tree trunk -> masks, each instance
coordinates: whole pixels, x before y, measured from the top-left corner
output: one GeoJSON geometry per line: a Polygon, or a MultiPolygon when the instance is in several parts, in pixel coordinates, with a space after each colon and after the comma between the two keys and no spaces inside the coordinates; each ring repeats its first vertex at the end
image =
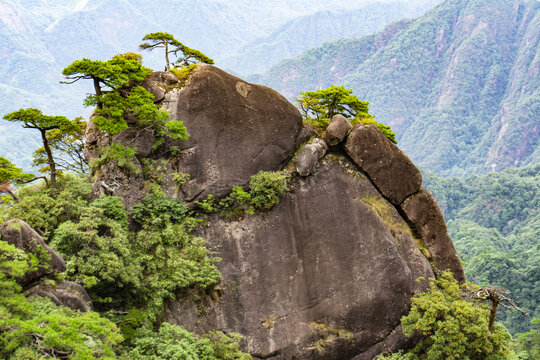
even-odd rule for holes
{"type": "Polygon", "coordinates": [[[99,83],[99,79],[95,78],[93,78],[94,86],[97,98],[97,105],[99,109],[102,109],[103,105],[100,99],[100,97],[102,94],[101,87],[99,83]]]}
{"type": "Polygon", "coordinates": [[[165,53],[166,61],[167,71],[170,70],[170,64],[168,56],[169,52],[168,51],[168,44],[165,40],[165,53]]]}
{"type": "Polygon", "coordinates": [[[497,307],[499,303],[499,301],[495,299],[492,298],[491,301],[492,301],[492,305],[490,314],[489,325],[489,331],[492,332],[494,331],[494,327],[495,319],[497,311],[497,307]]]}
{"type": "Polygon", "coordinates": [[[50,149],[47,138],[46,137],[46,131],[41,129],[40,130],[44,146],[45,151],[47,155],[49,167],[50,167],[50,174],[51,188],[52,188],[56,189],[57,185],[56,184],[56,165],[53,158],[51,149],[50,149]]]}

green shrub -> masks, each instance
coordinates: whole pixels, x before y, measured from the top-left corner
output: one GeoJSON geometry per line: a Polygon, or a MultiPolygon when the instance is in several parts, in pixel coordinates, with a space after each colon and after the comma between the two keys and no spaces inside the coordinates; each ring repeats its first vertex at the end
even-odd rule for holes
{"type": "Polygon", "coordinates": [[[157,333],[145,327],[138,329],[133,341],[134,347],[125,352],[122,359],[130,359],[134,360],[145,359],[161,360],[178,359],[221,360],[250,360],[251,356],[240,351],[238,343],[241,338],[238,334],[225,335],[223,332],[212,332],[205,335],[198,339],[190,332],[179,326],[167,323],[162,323],[157,333]]]}
{"type": "Polygon", "coordinates": [[[281,198],[289,189],[287,182],[289,178],[289,174],[284,171],[275,172],[261,171],[254,176],[252,176],[249,184],[250,190],[249,192],[251,204],[257,209],[269,209],[278,204],[281,198]]]}
{"type": "MultiPolygon", "coordinates": [[[[436,280],[432,279],[428,290],[413,297],[410,312],[401,319],[404,334],[410,336],[416,332],[424,336],[421,341],[402,358],[407,359],[446,359],[450,360],[471,359],[506,359],[509,355],[509,347],[510,335],[502,325],[498,324],[493,332],[489,331],[488,326],[490,314],[490,308],[484,303],[463,295],[470,294],[474,289],[469,285],[460,286],[450,272],[444,272],[436,280]]],[[[397,359],[392,355],[388,357],[381,357],[378,359],[397,359]]]]}
{"type": "Polygon", "coordinates": [[[48,357],[68,357],[72,359],[88,359],[103,358],[114,355],[113,347],[122,340],[117,328],[113,323],[94,312],[81,313],[52,303],[49,299],[40,297],[27,298],[22,292],[22,288],[16,282],[14,277],[22,276],[29,271],[33,271],[38,265],[37,258],[25,253],[4,241],[0,241],[0,357],[14,359],[28,359],[48,357]]]}
{"type": "Polygon", "coordinates": [[[354,125],[359,124],[368,125],[372,124],[377,126],[380,131],[392,142],[397,145],[397,142],[395,138],[395,133],[391,130],[390,126],[380,123],[371,118],[357,117],[355,117],[355,118],[351,120],[351,124],[354,125]]]}
{"type": "Polygon", "coordinates": [[[3,216],[4,220],[15,219],[20,219],[26,222],[36,231],[45,238],[51,237],[57,227],[62,223],[69,220],[75,221],[79,218],[81,209],[87,205],[90,196],[91,186],[85,177],[70,175],[66,174],[58,178],[58,186],[56,190],[51,189],[47,189],[40,185],[36,185],[21,189],[19,193],[20,201],[16,203],[13,202],[5,206],[3,216]]]}
{"type": "Polygon", "coordinates": [[[129,173],[136,174],[140,173],[140,169],[135,166],[133,159],[136,154],[136,150],[130,147],[122,145],[118,143],[114,143],[100,149],[101,156],[90,163],[90,168],[94,171],[106,164],[110,162],[114,162],[118,167],[129,173]]]}

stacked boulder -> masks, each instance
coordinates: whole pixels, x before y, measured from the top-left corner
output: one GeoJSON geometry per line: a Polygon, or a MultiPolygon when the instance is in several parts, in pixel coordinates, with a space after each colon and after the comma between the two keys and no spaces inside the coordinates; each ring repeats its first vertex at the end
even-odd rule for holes
{"type": "Polygon", "coordinates": [[[90,298],[85,289],[80,285],[76,283],[68,281],[62,281],[53,285],[42,280],[55,273],[65,271],[66,267],[64,259],[49,246],[45,242],[43,238],[24,221],[15,219],[0,224],[0,239],[30,254],[36,255],[39,259],[44,257],[48,258],[46,262],[41,262],[37,269],[26,274],[21,278],[17,278],[17,281],[25,290],[27,294],[41,296],[50,298],[55,304],[69,307],[75,310],[86,311],[92,310],[92,306],[90,298]]]}
{"type": "Polygon", "coordinates": [[[309,176],[314,172],[318,161],[326,154],[328,147],[335,148],[342,145],[346,153],[352,160],[369,178],[374,185],[387,200],[395,206],[398,211],[409,223],[428,251],[429,259],[438,270],[451,270],[458,281],[465,282],[464,272],[450,237],[447,232],[446,224],[442,213],[432,194],[421,186],[422,182],[422,175],[409,158],[374,125],[357,125],[353,127],[347,118],[340,114],[333,116],[324,134],[324,140],[316,138],[299,152],[295,164],[298,174],[302,176],[309,176]]]}

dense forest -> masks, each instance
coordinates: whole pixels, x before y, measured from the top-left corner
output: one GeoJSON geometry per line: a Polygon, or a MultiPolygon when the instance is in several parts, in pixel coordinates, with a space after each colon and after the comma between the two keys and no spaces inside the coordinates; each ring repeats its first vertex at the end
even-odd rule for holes
{"type": "MultiPolygon", "coordinates": [[[[508,169],[502,172],[471,176],[464,178],[441,178],[428,171],[424,171],[424,186],[435,194],[447,221],[449,233],[464,264],[465,271],[468,279],[480,285],[498,285],[508,289],[513,297],[528,311],[532,318],[539,318],[540,280],[540,245],[538,241],[540,237],[540,163],[520,168],[508,169]]],[[[503,311],[499,319],[505,324],[512,333],[530,330],[530,320],[514,312],[503,311]]]]}

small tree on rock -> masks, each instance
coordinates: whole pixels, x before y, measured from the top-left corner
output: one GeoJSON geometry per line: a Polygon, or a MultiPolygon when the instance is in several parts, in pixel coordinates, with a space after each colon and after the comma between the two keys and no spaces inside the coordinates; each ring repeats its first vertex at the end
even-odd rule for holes
{"type": "Polygon", "coordinates": [[[198,50],[190,48],[186,46],[182,45],[181,49],[178,50],[182,52],[182,56],[178,58],[175,64],[186,66],[193,64],[199,63],[214,64],[213,60],[198,50]]]}
{"type": "Polygon", "coordinates": [[[375,124],[383,134],[394,143],[398,143],[395,139],[395,134],[389,126],[380,123],[374,120],[374,116],[368,113],[368,102],[360,100],[354,95],[352,89],[345,89],[344,85],[338,86],[333,85],[328,88],[315,91],[309,91],[301,92],[300,96],[297,100],[299,104],[299,109],[303,116],[305,122],[324,131],[328,125],[331,118],[336,114],[340,114],[348,118],[352,124],[375,124]]]}
{"type": "Polygon", "coordinates": [[[176,40],[172,34],[163,32],[153,32],[145,35],[142,40],[146,41],[139,45],[140,50],[147,50],[151,51],[157,48],[164,48],[165,52],[166,66],[167,70],[170,70],[170,65],[169,54],[178,52],[183,45],[177,40],[176,40]]]}
{"type": "Polygon", "coordinates": [[[173,54],[177,56],[181,54],[175,63],[178,66],[186,66],[197,63],[201,63],[214,64],[214,61],[200,51],[186,46],[174,38],[174,36],[168,33],[160,32],[146,34],[142,40],[147,41],[139,45],[140,50],[148,50],[150,51],[157,48],[164,48],[165,52],[166,66],[167,71],[171,69],[170,63],[169,54],[173,54]]]}

